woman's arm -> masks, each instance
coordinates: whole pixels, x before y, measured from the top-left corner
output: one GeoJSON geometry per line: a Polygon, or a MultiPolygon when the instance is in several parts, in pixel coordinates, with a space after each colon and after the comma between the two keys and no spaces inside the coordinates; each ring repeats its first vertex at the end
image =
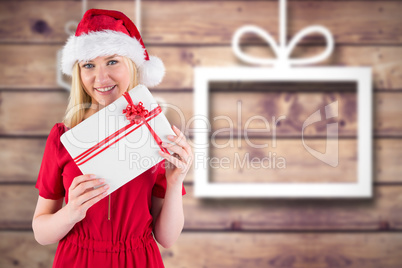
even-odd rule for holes
{"type": "Polygon", "coordinates": [[[62,209],[63,199],[55,200],[46,199],[40,196],[39,196],[34,215],[32,226],[34,232],[35,238],[39,244],[45,245],[55,243],[62,239],[72,228],[75,225],[70,223],[69,222],[65,207],[62,209]]]}
{"type": "Polygon", "coordinates": [[[93,188],[103,184],[104,180],[95,179],[93,175],[81,175],[74,179],[69,189],[69,202],[66,206],[62,207],[63,199],[55,200],[46,199],[40,196],[39,197],[33,218],[32,225],[36,241],[42,245],[46,245],[58,242],[73,228],[75,224],[84,218],[88,209],[97,202],[107,195],[107,189],[110,188],[106,185],[96,189],[93,188]]]}
{"type": "Polygon", "coordinates": [[[172,127],[177,136],[168,136],[168,139],[175,143],[162,143],[162,145],[175,153],[174,155],[167,154],[161,151],[160,154],[166,159],[165,164],[167,163],[166,172],[167,187],[164,199],[153,197],[152,212],[154,220],[154,234],[156,239],[163,247],[168,248],[177,240],[184,226],[184,218],[182,198],[182,187],[184,179],[192,163],[193,156],[191,148],[187,142],[183,133],[178,128],[172,127]]]}
{"type": "Polygon", "coordinates": [[[152,213],[154,220],[154,234],[156,239],[164,248],[168,248],[172,246],[179,236],[183,228],[184,224],[184,218],[182,200],[182,184],[176,186],[172,185],[167,187],[164,199],[152,196],[152,213]]]}

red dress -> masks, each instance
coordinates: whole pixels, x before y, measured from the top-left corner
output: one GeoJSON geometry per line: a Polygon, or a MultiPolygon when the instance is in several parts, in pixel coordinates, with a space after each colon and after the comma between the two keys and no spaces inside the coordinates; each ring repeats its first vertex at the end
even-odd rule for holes
{"type": "MultiPolygon", "coordinates": [[[[153,220],[151,213],[151,199],[152,195],[160,198],[164,198],[166,187],[164,160],[114,192],[109,197],[107,196],[90,208],[82,221],[77,223],[65,237],[59,241],[54,261],[53,267],[94,267],[98,268],[105,267],[164,267],[160,253],[152,234],[153,220]],[[110,220],[107,218],[110,211],[110,220]]],[[[42,162],[36,186],[41,197],[56,200],[64,197],[68,204],[68,191],[73,179],[82,173],[60,141],[60,137],[67,129],[63,123],[57,123],[52,129],[48,137],[42,162]]],[[[183,186],[183,195],[185,191],[183,186]]]]}

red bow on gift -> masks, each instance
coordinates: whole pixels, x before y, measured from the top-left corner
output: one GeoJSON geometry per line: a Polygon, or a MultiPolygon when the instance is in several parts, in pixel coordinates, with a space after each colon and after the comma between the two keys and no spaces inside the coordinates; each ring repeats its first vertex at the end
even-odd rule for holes
{"type": "Polygon", "coordinates": [[[139,102],[136,106],[133,102],[128,92],[125,92],[123,95],[127,101],[128,103],[126,109],[123,109],[123,114],[126,114],[126,118],[132,123],[130,124],[140,124],[143,122],[149,130],[154,139],[161,149],[163,151],[166,153],[170,154],[166,148],[162,147],[162,141],[152,128],[148,123],[147,121],[148,121],[157,115],[162,112],[161,107],[158,105],[156,108],[149,112],[149,111],[145,109],[142,102],[139,102]]]}
{"type": "Polygon", "coordinates": [[[149,114],[148,110],[145,109],[142,102],[140,102],[136,105],[129,103],[128,104],[126,108],[126,109],[123,110],[123,114],[126,114],[126,117],[131,123],[138,124],[146,118],[149,114]]]}

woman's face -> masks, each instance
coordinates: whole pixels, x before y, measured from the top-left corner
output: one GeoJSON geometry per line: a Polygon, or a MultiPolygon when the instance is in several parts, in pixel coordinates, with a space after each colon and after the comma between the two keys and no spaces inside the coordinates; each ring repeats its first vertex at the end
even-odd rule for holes
{"type": "Polygon", "coordinates": [[[79,63],[80,69],[81,80],[85,90],[92,99],[92,104],[96,104],[101,106],[107,106],[120,97],[128,89],[130,81],[130,75],[129,68],[123,57],[115,55],[111,56],[101,56],[87,62],[84,61],[79,63]]]}

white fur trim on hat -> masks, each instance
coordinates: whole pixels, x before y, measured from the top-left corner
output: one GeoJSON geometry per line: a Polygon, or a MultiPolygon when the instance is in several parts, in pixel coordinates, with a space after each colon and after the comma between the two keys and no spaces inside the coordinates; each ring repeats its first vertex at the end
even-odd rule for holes
{"type": "Polygon", "coordinates": [[[140,83],[145,85],[151,87],[158,85],[162,80],[163,77],[165,73],[165,68],[163,62],[158,57],[154,56],[149,56],[149,60],[144,62],[139,68],[138,70],[139,78],[140,83]]]}
{"type": "Polygon", "coordinates": [[[72,68],[76,62],[88,61],[100,56],[120,55],[131,59],[137,67],[139,75],[139,82],[149,87],[154,86],[160,83],[164,75],[165,69],[162,61],[158,58],[151,56],[146,62],[145,57],[145,48],[135,39],[124,33],[110,30],[103,30],[105,31],[92,32],[78,36],[71,36],[67,42],[63,49],[61,62],[62,72],[68,75],[72,75],[72,68]]]}

